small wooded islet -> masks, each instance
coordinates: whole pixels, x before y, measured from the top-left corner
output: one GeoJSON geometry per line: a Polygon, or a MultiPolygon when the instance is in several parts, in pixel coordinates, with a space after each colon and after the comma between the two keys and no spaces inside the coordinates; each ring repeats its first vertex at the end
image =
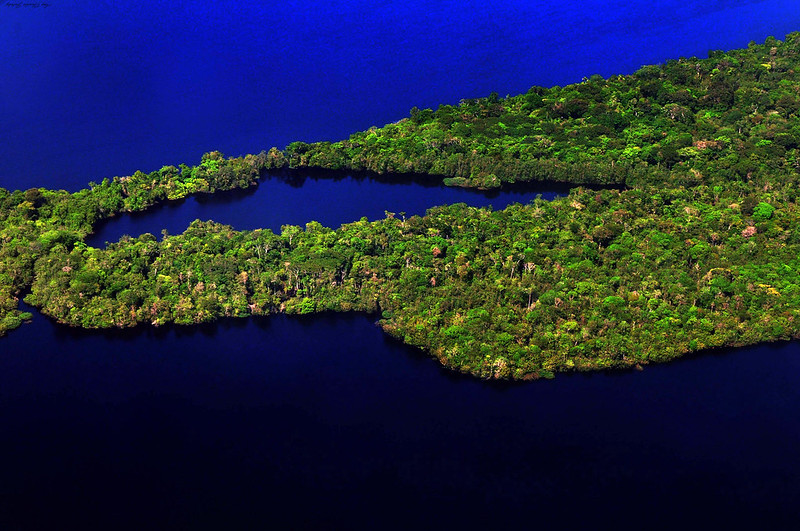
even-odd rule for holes
{"type": "Polygon", "coordinates": [[[485,378],[532,379],[563,371],[621,368],[664,361],[698,350],[800,337],[800,33],[791,33],[782,41],[771,38],[742,50],[709,52],[708,58],[683,58],[643,68],[629,76],[592,77],[566,87],[534,87],[524,94],[503,98],[495,94],[433,109],[416,109],[399,122],[357,133],[340,142],[294,143],[285,148],[230,159],[217,152],[206,153],[197,166],[166,166],[157,171],[104,180],[76,193],[38,188],[0,192],[0,336],[32,316],[19,310],[19,297],[60,323],[87,328],[131,327],[138,324],[201,323],[227,316],[356,311],[376,313],[384,331],[430,353],[447,367],[485,378]],[[194,194],[255,186],[266,172],[306,171],[311,168],[396,175],[421,174],[439,177],[448,185],[487,189],[529,181],[560,181],[576,185],[566,197],[493,211],[460,204],[431,208],[424,217],[389,213],[377,222],[364,219],[329,229],[316,222],[270,230],[239,231],[210,221],[195,221],[180,235],[125,237],[102,250],[83,243],[100,220],[194,194]]]}

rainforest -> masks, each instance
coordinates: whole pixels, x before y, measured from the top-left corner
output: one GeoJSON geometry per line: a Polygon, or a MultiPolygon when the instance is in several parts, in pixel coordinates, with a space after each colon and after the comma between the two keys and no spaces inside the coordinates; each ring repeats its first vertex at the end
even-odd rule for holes
{"type": "Polygon", "coordinates": [[[535,379],[561,372],[633,367],[673,359],[699,350],[800,337],[800,209],[798,203],[800,128],[800,32],[738,50],[709,52],[708,58],[680,58],[624,76],[592,77],[565,87],[533,87],[524,95],[468,99],[433,110],[413,108],[406,119],[358,133],[341,142],[293,143],[254,155],[226,157],[218,151],[206,153],[197,165],[166,166],[154,172],[105,179],[75,193],[41,188],[0,192],[0,336],[32,317],[18,307],[21,298],[58,322],[88,328],[201,323],[227,316],[360,311],[377,315],[383,331],[425,351],[451,369],[490,379],[535,379]],[[238,231],[211,221],[195,221],[182,235],[126,237],[101,249],[84,243],[99,221],[191,195],[257,186],[263,174],[311,170],[379,173],[405,180],[410,173],[433,176],[452,186],[488,189],[534,181],[559,181],[574,185],[568,196],[495,211],[458,204],[431,208],[424,217],[389,211],[378,221],[364,219],[332,229],[315,222],[273,230],[238,231]]]}

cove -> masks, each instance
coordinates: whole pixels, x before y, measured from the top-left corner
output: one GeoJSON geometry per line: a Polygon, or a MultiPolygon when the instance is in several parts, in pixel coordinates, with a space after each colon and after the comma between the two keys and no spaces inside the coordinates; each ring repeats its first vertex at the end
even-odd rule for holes
{"type": "Polygon", "coordinates": [[[145,212],[121,215],[98,223],[93,234],[86,239],[88,245],[104,248],[106,242],[114,242],[124,235],[136,237],[147,232],[158,235],[165,229],[171,234],[182,233],[194,219],[209,220],[231,225],[238,230],[267,228],[278,234],[282,225],[303,225],[312,220],[332,228],[366,217],[371,221],[384,218],[387,211],[400,216],[424,215],[428,208],[442,204],[463,203],[477,207],[490,207],[498,211],[513,203],[528,203],[539,195],[548,200],[568,194],[569,186],[556,183],[541,183],[508,187],[488,192],[445,186],[438,179],[404,176],[351,175],[320,171],[312,173],[299,173],[268,175],[260,180],[258,186],[245,190],[237,190],[214,194],[198,194],[181,201],[163,203],[145,212]]]}
{"type": "Polygon", "coordinates": [[[30,528],[59,527],[64,521],[88,527],[136,528],[157,521],[165,527],[233,526],[338,527],[473,526],[477,517],[497,527],[531,519],[548,526],[611,525],[658,520],[657,528],[692,521],[694,525],[779,527],[795,516],[793,486],[798,484],[800,429],[794,410],[799,400],[800,350],[795,342],[713,353],[633,372],[568,375],[532,384],[489,383],[449,372],[416,350],[386,338],[367,315],[353,314],[225,320],[208,326],[151,328],[101,332],[69,329],[36,314],[33,322],[5,338],[0,364],[0,420],[3,426],[0,526],[30,528]]]}

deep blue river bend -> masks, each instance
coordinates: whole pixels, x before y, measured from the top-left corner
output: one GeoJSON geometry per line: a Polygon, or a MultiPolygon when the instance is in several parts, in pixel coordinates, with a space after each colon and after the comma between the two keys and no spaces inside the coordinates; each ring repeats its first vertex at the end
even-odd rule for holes
{"type": "MultiPolygon", "coordinates": [[[[0,340],[0,530],[79,529],[530,529],[794,529],[800,517],[800,343],[794,342],[710,352],[640,371],[558,375],[555,379],[513,384],[482,381],[447,371],[423,353],[389,338],[373,324],[379,316],[358,314],[232,319],[202,326],[93,331],[58,326],[32,308],[33,320],[0,340]]],[[[800,29],[797,0],[627,0],[379,2],[362,0],[323,2],[288,0],[268,3],[82,2],[51,0],[46,6],[0,4],[0,186],[11,189],[38,187],[76,191],[95,181],[180,163],[197,164],[205,151],[218,150],[234,157],[300,141],[340,140],[353,132],[403,119],[410,109],[457,103],[463,98],[522,93],[533,85],[565,85],[593,75],[628,74],[647,64],[739,47],[800,29]]],[[[568,190],[551,184],[488,195],[418,182],[329,175],[265,177],[256,188],[162,205],[140,215],[123,215],[99,225],[90,243],[99,247],[124,235],[180,233],[197,217],[248,229],[318,221],[329,227],[390,212],[418,214],[435,205],[456,202],[504,208],[507,204],[563,195],[568,190]]]]}

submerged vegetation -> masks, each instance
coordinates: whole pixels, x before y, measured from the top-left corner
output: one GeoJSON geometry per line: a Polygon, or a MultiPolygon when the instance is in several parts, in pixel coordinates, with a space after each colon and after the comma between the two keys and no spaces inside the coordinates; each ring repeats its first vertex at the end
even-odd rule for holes
{"type": "Polygon", "coordinates": [[[227,159],[217,152],[206,154],[197,166],[164,167],[159,171],[106,180],[74,194],[40,189],[0,193],[0,334],[30,317],[19,312],[16,299],[29,290],[26,300],[60,322],[89,328],[205,322],[224,316],[359,310],[380,313],[383,330],[431,353],[446,366],[486,378],[537,378],[559,371],[625,367],[670,359],[705,348],[800,337],[800,213],[798,185],[800,133],[799,32],[743,50],[710,53],[708,59],[683,59],[644,68],[631,76],[595,77],[567,87],[537,88],[513,98],[488,97],[434,110],[413,110],[410,118],[333,143],[293,143],[285,150],[227,159]],[[426,215],[407,218],[390,213],[378,221],[361,220],[332,230],[312,221],[304,227],[284,226],[278,235],[269,230],[239,231],[215,223],[195,221],[182,235],[127,237],[100,250],[82,243],[98,220],[190,194],[256,185],[262,171],[289,167],[364,170],[391,173],[419,172],[442,176],[448,184],[487,188],[510,182],[549,178],[580,184],[626,184],[622,190],[574,188],[566,198],[512,206],[497,212],[458,204],[430,209],[426,215]]]}

